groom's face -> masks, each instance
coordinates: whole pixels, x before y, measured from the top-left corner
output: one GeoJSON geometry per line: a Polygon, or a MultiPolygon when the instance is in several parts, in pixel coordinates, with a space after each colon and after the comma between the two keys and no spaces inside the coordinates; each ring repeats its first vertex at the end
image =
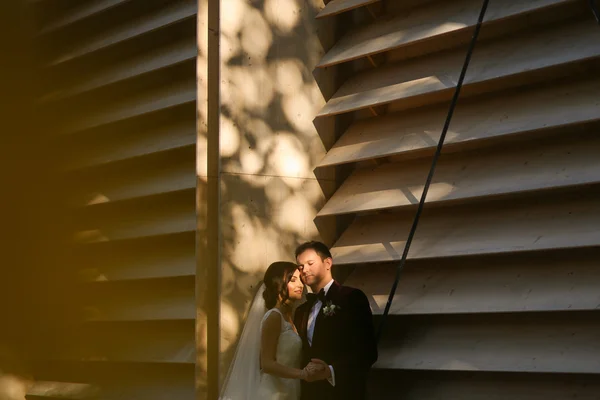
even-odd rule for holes
{"type": "Polygon", "coordinates": [[[325,280],[329,281],[331,278],[331,270],[332,260],[329,258],[322,259],[318,253],[312,249],[309,249],[298,255],[297,261],[303,282],[307,285],[312,287],[319,284],[325,280]]]}

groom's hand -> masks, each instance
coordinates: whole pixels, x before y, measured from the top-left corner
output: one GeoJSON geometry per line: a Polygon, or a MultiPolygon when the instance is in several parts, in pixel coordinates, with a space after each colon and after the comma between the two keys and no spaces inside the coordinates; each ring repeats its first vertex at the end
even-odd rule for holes
{"type": "Polygon", "coordinates": [[[327,363],[319,359],[311,359],[311,361],[308,365],[310,371],[311,369],[315,373],[309,373],[309,382],[328,379],[331,377],[331,371],[327,363]]]}
{"type": "Polygon", "coordinates": [[[312,362],[311,362],[303,369],[305,369],[307,373],[307,377],[304,379],[308,382],[313,382],[320,379],[318,379],[318,375],[322,372],[323,366],[320,364],[312,362]]]}

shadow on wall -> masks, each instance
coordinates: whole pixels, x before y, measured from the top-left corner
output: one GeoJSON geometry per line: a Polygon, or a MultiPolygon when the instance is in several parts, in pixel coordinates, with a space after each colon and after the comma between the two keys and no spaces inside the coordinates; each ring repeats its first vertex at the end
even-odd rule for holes
{"type": "MultiPolygon", "coordinates": [[[[320,237],[313,220],[324,201],[322,185],[334,185],[333,177],[316,179],[313,169],[325,154],[324,145],[313,124],[314,117],[326,102],[312,70],[324,53],[325,39],[334,39],[332,22],[317,22],[315,16],[324,5],[319,0],[266,0],[262,1],[224,0],[221,5],[221,99],[222,103],[220,135],[222,164],[221,208],[222,255],[221,326],[222,378],[226,372],[242,328],[249,305],[265,270],[272,261],[292,260],[295,247],[301,242],[320,237]]],[[[198,172],[201,181],[207,176],[201,165],[198,172]]],[[[199,148],[205,146],[206,137],[200,134],[199,148]]],[[[206,114],[200,109],[200,118],[206,121],[206,114]]]]}
{"type": "Polygon", "coordinates": [[[62,273],[60,259],[67,251],[60,239],[67,221],[59,206],[63,192],[52,183],[53,156],[43,151],[44,145],[40,127],[35,120],[35,111],[32,107],[36,89],[36,75],[33,63],[30,29],[32,21],[24,2],[2,2],[0,14],[4,19],[2,40],[3,56],[0,73],[3,91],[0,107],[2,114],[0,169],[2,192],[0,198],[1,222],[0,252],[2,259],[0,267],[0,400],[23,400],[34,373],[35,360],[40,358],[47,349],[51,348],[58,335],[63,319],[67,315],[68,291],[64,290],[69,284],[62,273]],[[61,310],[60,314],[51,311],[61,310]]]}

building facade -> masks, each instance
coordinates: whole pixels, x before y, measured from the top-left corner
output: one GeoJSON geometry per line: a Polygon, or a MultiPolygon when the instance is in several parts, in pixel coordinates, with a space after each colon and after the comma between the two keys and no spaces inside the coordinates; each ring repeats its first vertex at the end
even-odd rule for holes
{"type": "MultiPolygon", "coordinates": [[[[6,352],[25,365],[3,374],[32,398],[169,399],[216,399],[262,273],[273,260],[292,260],[296,244],[317,238],[332,246],[336,278],[365,292],[379,323],[483,1],[301,0],[40,0],[28,2],[32,24],[30,70],[19,79],[33,83],[21,110],[29,110],[36,120],[14,124],[35,137],[35,164],[16,159],[9,165],[36,165],[17,181],[39,180],[38,185],[16,185],[14,204],[22,205],[12,222],[42,226],[33,236],[16,236],[23,251],[11,251],[24,266],[10,278],[17,283],[14,298],[34,284],[34,300],[7,307],[14,332],[4,340],[6,352]],[[19,257],[33,247],[35,256],[19,257]]],[[[600,30],[585,0],[491,0],[414,241],[390,313],[371,380],[372,399],[456,399],[598,399],[600,274],[597,248],[600,244],[600,142],[596,135],[600,114],[600,30]]],[[[21,151],[32,144],[25,139],[14,148],[21,151]]]]}

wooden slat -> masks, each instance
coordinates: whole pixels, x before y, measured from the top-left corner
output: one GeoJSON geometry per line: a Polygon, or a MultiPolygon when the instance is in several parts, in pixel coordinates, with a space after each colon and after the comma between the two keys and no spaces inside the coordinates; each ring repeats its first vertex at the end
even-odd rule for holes
{"type": "Polygon", "coordinates": [[[175,398],[185,399],[194,397],[194,367],[188,364],[167,364],[153,363],[141,364],[104,362],[103,363],[66,361],[51,360],[43,363],[37,363],[35,376],[44,381],[61,384],[65,391],[56,390],[52,393],[56,398],[87,398],[109,400],[131,399],[136,398],[150,400],[167,400],[175,398]],[[86,383],[93,382],[98,391],[91,392],[86,396],[76,397],[76,393],[72,393],[70,397],[67,391],[73,383],[86,383]]]}
{"type": "Polygon", "coordinates": [[[67,334],[68,342],[63,349],[57,352],[56,357],[82,361],[108,362],[159,363],[184,363],[193,364],[195,360],[195,325],[193,320],[186,321],[160,321],[138,322],[100,323],[89,323],[67,334]]]}
{"type": "Polygon", "coordinates": [[[197,47],[196,26],[197,4],[196,0],[92,0],[81,2],[69,0],[73,7],[56,18],[55,33],[38,37],[49,44],[43,58],[53,61],[43,66],[40,77],[48,94],[38,105],[47,117],[47,127],[52,133],[48,151],[66,160],[59,165],[61,174],[58,183],[68,200],[74,200],[76,206],[69,217],[74,239],[62,271],[83,281],[75,287],[68,286],[78,315],[65,316],[68,321],[52,343],[54,348],[38,348],[33,361],[35,379],[51,383],[30,392],[30,398],[94,398],[106,400],[140,399],[149,400],[191,399],[203,392],[202,366],[195,366],[205,349],[202,343],[196,343],[196,234],[200,228],[196,213],[196,142],[197,96],[196,67],[197,47]],[[96,392],[80,393],[72,388],[92,385],[96,392]]]}
{"type": "MultiPolygon", "coordinates": [[[[384,17],[361,29],[353,31],[336,43],[321,60],[317,67],[323,68],[367,56],[410,45],[416,45],[423,41],[435,38],[442,40],[445,36],[474,27],[481,7],[480,2],[473,0],[464,0],[448,2],[438,2],[433,5],[427,5],[411,12],[392,17],[384,17]]],[[[525,2],[517,0],[507,0],[497,3],[491,2],[485,17],[484,23],[511,18],[569,2],[569,0],[538,0],[525,2]]]]}
{"type": "Polygon", "coordinates": [[[149,293],[133,297],[133,293],[109,299],[101,299],[98,303],[89,305],[85,309],[86,321],[132,321],[195,319],[194,295],[192,290],[188,293],[173,293],[169,294],[149,293]]]}
{"type": "Polygon", "coordinates": [[[128,24],[116,27],[108,32],[103,32],[96,38],[87,40],[79,46],[75,48],[55,59],[46,66],[50,67],[54,67],[61,64],[115,45],[149,33],[170,25],[190,19],[196,16],[197,5],[195,1],[188,0],[176,2],[168,7],[162,8],[151,14],[137,20],[135,24],[128,24]]]}
{"type": "Polygon", "coordinates": [[[465,371],[523,372],[546,373],[600,373],[600,361],[597,356],[600,351],[600,324],[597,313],[565,313],[553,315],[507,315],[502,318],[490,316],[440,318],[429,321],[416,319],[390,326],[380,343],[379,358],[374,368],[391,369],[465,371]]]}
{"type": "MultiPolygon", "coordinates": [[[[600,262],[595,255],[599,250],[593,249],[584,251],[552,253],[541,255],[488,257],[411,261],[403,272],[390,311],[391,315],[429,315],[450,314],[579,311],[595,310],[600,302],[597,289],[600,285],[600,262]]],[[[395,274],[396,264],[372,265],[356,268],[344,284],[363,290],[369,299],[374,314],[379,315],[383,313],[395,274]]]]}
{"type": "Polygon", "coordinates": [[[87,207],[74,216],[78,229],[73,238],[78,244],[122,240],[195,231],[197,227],[195,215],[195,189],[178,192],[168,193],[164,195],[113,204],[101,204],[87,207]]]}
{"type": "Polygon", "coordinates": [[[397,400],[401,391],[401,400],[507,400],[563,400],[567,399],[590,400],[597,400],[600,389],[600,382],[597,376],[593,375],[563,374],[559,376],[555,374],[536,374],[488,373],[479,371],[459,372],[436,372],[380,370],[375,370],[370,375],[370,385],[369,398],[381,400],[397,400]]]}
{"type": "Polygon", "coordinates": [[[39,99],[40,103],[45,103],[64,99],[104,87],[127,81],[141,76],[160,72],[174,66],[195,60],[197,53],[197,45],[194,40],[185,39],[156,49],[150,53],[146,53],[118,62],[113,63],[98,71],[84,72],[77,78],[74,84],[67,86],[59,86],[52,92],[39,99]]]}
{"type": "Polygon", "coordinates": [[[64,134],[70,134],[84,130],[101,127],[100,126],[150,114],[162,110],[176,107],[195,102],[197,95],[197,90],[194,84],[190,84],[190,82],[179,82],[179,83],[144,92],[117,102],[92,114],[84,114],[79,116],[77,120],[68,121],[68,124],[60,131],[64,134]]]}
{"type": "MultiPolygon", "coordinates": [[[[436,203],[534,191],[562,188],[579,185],[600,183],[600,139],[587,134],[582,137],[564,135],[546,143],[538,141],[523,147],[499,148],[487,151],[478,150],[465,153],[457,153],[444,156],[439,161],[427,198],[427,203],[436,203]]],[[[430,158],[414,162],[387,164],[379,167],[356,170],[341,186],[318,214],[319,216],[370,211],[418,204],[431,165],[430,158]]]]}
{"type": "MultiPolygon", "coordinates": [[[[489,45],[480,45],[474,54],[464,82],[463,96],[471,95],[530,83],[569,73],[570,64],[600,57],[600,31],[592,24],[575,23],[530,34],[519,40],[519,46],[515,46],[514,39],[505,39],[489,45]],[[556,52],[556,49],[569,49],[569,51],[556,52]]],[[[318,114],[317,117],[330,116],[402,101],[396,108],[413,108],[450,99],[464,60],[464,48],[447,53],[437,54],[383,68],[378,68],[356,76],[343,85],[318,114]]]]}
{"type": "Polygon", "coordinates": [[[84,399],[95,398],[100,391],[100,389],[96,384],[67,382],[45,381],[35,381],[27,392],[27,399],[84,399]]]}
{"type": "Polygon", "coordinates": [[[82,246],[74,255],[74,263],[78,268],[78,274],[83,281],[96,282],[191,276],[195,274],[196,265],[195,256],[195,236],[193,231],[187,233],[154,237],[131,241],[104,243],[82,246]]]}
{"type": "Polygon", "coordinates": [[[195,160],[195,147],[188,146],[174,151],[158,153],[154,155],[114,164],[94,170],[83,171],[71,177],[68,181],[74,188],[71,203],[75,206],[83,206],[108,203],[196,188],[195,160]]]}
{"type": "Polygon", "coordinates": [[[158,280],[134,282],[95,283],[86,285],[82,290],[84,290],[82,304],[85,320],[91,322],[178,320],[193,320],[196,314],[194,296],[195,298],[194,278],[177,278],[177,280],[158,280]]]}
{"type": "MultiPolygon", "coordinates": [[[[585,81],[564,83],[545,88],[476,101],[461,101],[456,109],[445,143],[445,149],[462,144],[523,133],[600,120],[600,105],[595,100],[600,89],[600,80],[585,81]]],[[[447,113],[447,106],[428,109],[414,113],[402,113],[360,121],[351,125],[320,163],[321,167],[425,150],[431,150],[436,147],[447,113]]]]}
{"type": "MultiPolygon", "coordinates": [[[[597,193],[590,192],[579,198],[575,195],[558,198],[544,198],[537,202],[532,200],[516,202],[490,202],[476,206],[468,205],[459,207],[430,209],[423,214],[409,254],[411,259],[508,253],[582,247],[600,245],[600,204],[597,193]]],[[[342,235],[332,250],[336,264],[349,264],[399,260],[415,213],[408,210],[403,213],[358,217],[342,235]]]]}
{"type": "Polygon", "coordinates": [[[51,33],[77,22],[81,21],[125,3],[131,2],[128,0],[101,0],[94,2],[82,2],[80,6],[69,12],[57,20],[49,24],[39,31],[39,35],[45,35],[51,33]]]}
{"type": "Polygon", "coordinates": [[[329,17],[348,11],[371,4],[372,4],[377,2],[381,0],[332,0],[327,3],[325,7],[317,14],[316,18],[320,18],[329,17]]]}
{"type": "Polygon", "coordinates": [[[78,150],[71,153],[72,157],[66,160],[64,166],[65,172],[74,172],[78,170],[121,162],[132,158],[145,157],[158,153],[171,151],[184,152],[186,148],[195,145],[197,132],[195,122],[188,117],[182,116],[182,118],[168,123],[158,123],[147,128],[143,127],[135,131],[127,130],[123,132],[111,130],[110,134],[105,131],[98,135],[85,135],[81,138],[80,143],[73,144],[73,138],[69,137],[69,143],[78,150]]]}

